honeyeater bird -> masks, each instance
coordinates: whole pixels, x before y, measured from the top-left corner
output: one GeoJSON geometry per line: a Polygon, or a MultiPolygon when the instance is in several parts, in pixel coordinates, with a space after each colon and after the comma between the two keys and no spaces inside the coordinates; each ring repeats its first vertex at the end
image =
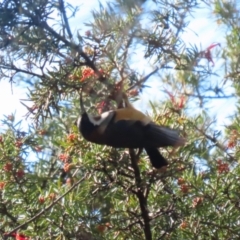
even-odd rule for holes
{"type": "Polygon", "coordinates": [[[180,137],[178,131],[156,124],[147,116],[133,107],[129,102],[126,95],[124,93],[123,98],[126,107],[105,112],[98,116],[92,116],[85,111],[81,98],[80,102],[82,110],[82,116],[77,120],[77,125],[82,135],[86,140],[97,144],[111,146],[115,148],[144,148],[150,159],[152,166],[158,169],[169,164],[167,161],[158,150],[157,148],[171,146],[176,147],[184,144],[184,138],[180,137]]]}

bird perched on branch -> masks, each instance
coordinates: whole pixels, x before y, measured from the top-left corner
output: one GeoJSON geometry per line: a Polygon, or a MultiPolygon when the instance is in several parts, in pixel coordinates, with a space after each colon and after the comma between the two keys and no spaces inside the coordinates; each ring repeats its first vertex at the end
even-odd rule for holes
{"type": "Polygon", "coordinates": [[[175,147],[183,145],[185,141],[184,139],[180,137],[178,131],[162,126],[156,124],[147,116],[133,107],[129,102],[126,94],[123,94],[123,99],[126,107],[105,112],[100,115],[95,117],[87,113],[84,108],[82,101],[82,95],[80,98],[80,103],[82,112],[82,116],[77,120],[77,125],[82,135],[86,140],[97,144],[111,146],[117,148],[137,148],[141,149],[144,148],[150,159],[152,166],[158,169],[169,164],[167,161],[162,155],[157,148],[171,146],[175,147]]]}

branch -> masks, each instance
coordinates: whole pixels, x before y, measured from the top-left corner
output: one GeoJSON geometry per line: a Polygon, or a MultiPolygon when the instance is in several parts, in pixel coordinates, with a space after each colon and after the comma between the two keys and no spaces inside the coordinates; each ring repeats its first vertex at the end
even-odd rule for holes
{"type": "Polygon", "coordinates": [[[215,144],[215,146],[216,146],[220,149],[227,154],[227,155],[231,160],[232,161],[236,161],[236,159],[230,154],[226,151],[226,147],[225,147],[221,144],[218,142],[216,138],[209,135],[204,132],[203,130],[199,129],[195,126],[196,129],[205,137],[209,140],[215,144]]]}
{"type": "Polygon", "coordinates": [[[139,87],[141,87],[147,80],[147,79],[157,72],[159,70],[158,66],[157,68],[144,77],[133,85],[126,90],[128,91],[138,86],[139,87]]]}
{"type": "Polygon", "coordinates": [[[13,70],[17,72],[15,73],[23,73],[31,75],[35,77],[42,78],[43,76],[39,74],[32,72],[22,69],[19,68],[13,65],[9,66],[11,65],[2,65],[1,63],[0,68],[9,70],[13,70]]]}
{"type": "Polygon", "coordinates": [[[132,167],[134,171],[136,186],[137,188],[136,195],[138,199],[140,205],[141,213],[144,223],[144,229],[145,239],[148,240],[152,240],[152,235],[150,223],[150,218],[148,212],[147,203],[147,199],[144,195],[144,190],[142,185],[143,183],[140,172],[139,167],[137,163],[137,158],[135,153],[133,149],[129,149],[129,151],[131,162],[132,167]]]}
{"type": "Polygon", "coordinates": [[[45,213],[49,210],[58,202],[70,192],[82,182],[86,179],[87,175],[86,173],[81,179],[74,184],[73,185],[71,188],[58,198],[54,201],[48,206],[44,209],[42,210],[33,217],[28,220],[22,224],[18,226],[8,233],[4,238],[5,239],[6,239],[13,233],[14,233],[21,228],[28,224],[32,222],[45,213]]]}
{"type": "Polygon", "coordinates": [[[195,97],[203,99],[224,99],[236,97],[233,95],[219,96],[205,96],[192,94],[184,93],[184,95],[192,97],[195,97]]]}
{"type": "Polygon", "coordinates": [[[71,40],[73,36],[70,28],[69,23],[67,18],[65,9],[64,2],[63,0],[59,0],[59,8],[63,16],[63,19],[66,26],[66,29],[70,38],[71,40]]]}

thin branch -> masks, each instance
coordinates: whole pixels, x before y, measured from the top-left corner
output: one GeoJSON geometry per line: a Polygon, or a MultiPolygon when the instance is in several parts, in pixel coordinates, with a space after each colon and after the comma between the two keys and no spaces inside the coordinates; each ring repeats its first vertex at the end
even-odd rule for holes
{"type": "Polygon", "coordinates": [[[184,93],[186,96],[195,97],[203,99],[224,99],[236,97],[233,95],[219,96],[205,96],[192,94],[184,93]]]}
{"type": "Polygon", "coordinates": [[[205,137],[212,142],[220,149],[227,154],[227,155],[231,160],[232,161],[236,161],[236,159],[230,154],[226,151],[226,147],[225,147],[221,144],[218,142],[216,138],[211,136],[207,134],[202,130],[200,129],[195,126],[196,129],[205,137]]]}
{"type": "Polygon", "coordinates": [[[15,73],[19,73],[19,72],[31,75],[35,77],[42,78],[43,76],[33,72],[30,72],[26,70],[15,67],[17,66],[11,65],[12,66],[6,65],[0,65],[0,68],[9,70],[13,70],[17,72],[15,73]]]}
{"type": "Polygon", "coordinates": [[[133,85],[126,90],[128,91],[136,87],[141,87],[147,80],[149,78],[159,70],[158,66],[157,68],[144,77],[133,85]]]}
{"type": "Polygon", "coordinates": [[[139,167],[137,163],[137,160],[136,155],[133,149],[129,149],[129,151],[131,162],[132,167],[134,171],[136,186],[137,188],[136,195],[138,199],[140,205],[141,213],[144,223],[144,229],[145,239],[148,240],[152,240],[152,234],[151,230],[150,221],[151,220],[148,213],[147,199],[144,195],[144,191],[143,186],[142,187],[143,182],[141,178],[141,175],[139,167]]]}
{"type": "Polygon", "coordinates": [[[67,18],[65,9],[64,2],[63,0],[59,0],[59,8],[63,16],[64,24],[65,22],[66,29],[70,38],[71,40],[73,36],[69,25],[68,18],[67,18]]]}

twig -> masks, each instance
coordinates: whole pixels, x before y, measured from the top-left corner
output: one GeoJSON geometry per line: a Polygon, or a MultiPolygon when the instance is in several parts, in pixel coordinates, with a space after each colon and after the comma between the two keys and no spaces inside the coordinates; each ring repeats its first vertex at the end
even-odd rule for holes
{"type": "Polygon", "coordinates": [[[137,159],[135,153],[133,149],[129,149],[129,152],[131,160],[131,164],[134,171],[136,185],[137,187],[136,195],[138,199],[140,205],[141,213],[144,223],[144,229],[145,239],[148,240],[152,240],[152,235],[150,223],[150,218],[148,213],[147,204],[147,199],[144,195],[144,191],[142,185],[143,182],[142,181],[140,172],[139,167],[137,163],[137,159]]]}
{"type": "Polygon", "coordinates": [[[139,87],[144,83],[148,80],[147,79],[157,72],[159,70],[158,66],[157,68],[144,77],[133,85],[126,90],[128,91],[138,86],[139,87]]]}
{"type": "Polygon", "coordinates": [[[195,126],[195,128],[209,140],[215,144],[215,146],[216,146],[228,155],[228,156],[231,160],[232,161],[236,161],[236,159],[230,154],[226,151],[226,147],[225,147],[221,144],[218,142],[216,138],[209,135],[204,132],[203,130],[199,129],[195,126]]]}
{"type": "Polygon", "coordinates": [[[67,18],[65,9],[64,2],[63,0],[59,0],[59,8],[63,15],[63,19],[66,27],[66,29],[70,38],[71,40],[73,36],[70,28],[69,23],[67,18]]]}
{"type": "Polygon", "coordinates": [[[192,94],[184,93],[186,96],[195,97],[203,99],[224,99],[236,97],[233,95],[219,96],[205,96],[192,94]]]}

